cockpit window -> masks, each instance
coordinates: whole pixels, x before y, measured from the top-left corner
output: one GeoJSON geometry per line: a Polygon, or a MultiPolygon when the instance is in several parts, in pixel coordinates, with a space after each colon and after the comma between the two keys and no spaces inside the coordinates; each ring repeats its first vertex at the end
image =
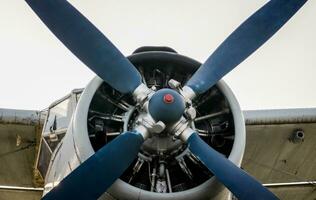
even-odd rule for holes
{"type": "Polygon", "coordinates": [[[43,178],[45,178],[50,162],[51,157],[54,151],[64,136],[67,130],[70,120],[72,114],[71,101],[71,95],[65,99],[53,106],[49,108],[46,122],[44,130],[42,134],[40,150],[38,158],[37,168],[41,174],[43,178]]]}
{"type": "Polygon", "coordinates": [[[40,152],[39,150],[39,155],[37,168],[41,174],[44,179],[46,179],[45,178],[49,165],[52,154],[52,152],[50,148],[45,139],[42,138],[42,142],[40,152]]]}
{"type": "Polygon", "coordinates": [[[70,106],[69,107],[70,102],[70,98],[68,98],[63,101],[54,106],[55,107],[50,108],[48,115],[47,121],[44,132],[51,132],[62,129],[67,128],[70,121],[71,113],[69,112],[70,106]]]}

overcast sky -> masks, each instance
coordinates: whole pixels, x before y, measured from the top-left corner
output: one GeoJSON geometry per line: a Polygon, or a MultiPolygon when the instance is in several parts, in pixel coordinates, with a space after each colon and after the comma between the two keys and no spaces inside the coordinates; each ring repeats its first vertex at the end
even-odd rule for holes
{"type": "MultiPolygon", "coordinates": [[[[95,24],[124,54],[128,55],[137,48],[144,45],[163,45],[172,47],[180,53],[203,62],[228,35],[241,23],[267,1],[263,0],[252,1],[248,0],[224,0],[218,1],[212,0],[162,0],[158,1],[142,0],[131,1],[115,0],[71,0],[70,2],[95,24]]],[[[23,0],[0,0],[0,6],[0,70],[0,108],[33,109],[43,109],[55,100],[69,93],[72,89],[84,87],[95,75],[64,47],[43,24],[23,0]]],[[[316,26],[315,19],[316,1],[309,1],[279,32],[255,53],[224,78],[232,89],[243,109],[291,108],[296,107],[316,107],[316,26]]]]}

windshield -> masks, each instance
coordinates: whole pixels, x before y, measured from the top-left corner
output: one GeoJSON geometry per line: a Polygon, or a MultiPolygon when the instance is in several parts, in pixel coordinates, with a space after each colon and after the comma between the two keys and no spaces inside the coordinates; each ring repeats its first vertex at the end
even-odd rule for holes
{"type": "Polygon", "coordinates": [[[55,130],[59,130],[62,129],[67,128],[70,120],[71,115],[69,111],[69,109],[70,99],[68,98],[51,108],[50,109],[48,115],[47,121],[44,132],[51,132],[55,130]]]}

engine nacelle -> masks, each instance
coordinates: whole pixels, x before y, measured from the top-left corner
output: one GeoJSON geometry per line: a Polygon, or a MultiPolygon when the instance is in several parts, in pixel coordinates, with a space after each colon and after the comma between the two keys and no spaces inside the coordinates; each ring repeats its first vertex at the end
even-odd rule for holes
{"type": "MultiPolygon", "coordinates": [[[[171,200],[208,199],[231,199],[229,191],[210,173],[204,167],[188,150],[185,145],[176,138],[169,137],[166,132],[165,136],[149,138],[143,145],[138,157],[131,166],[111,187],[102,197],[102,199],[122,199],[171,200]]],[[[121,94],[113,89],[97,76],[86,87],[81,96],[65,136],[53,154],[45,182],[45,193],[58,184],[61,180],[104,145],[109,142],[121,132],[132,129],[139,113],[131,96],[121,94]]],[[[207,92],[196,99],[193,103],[197,111],[197,117],[191,126],[199,133],[201,138],[215,149],[229,158],[234,163],[240,167],[245,147],[245,123],[238,102],[229,87],[221,80],[207,92]]],[[[183,85],[200,65],[197,61],[170,51],[154,51],[138,51],[129,57],[130,61],[136,66],[143,76],[143,80],[149,88],[158,89],[168,86],[169,79],[175,79],[183,85]]],[[[77,188],[81,190],[85,188],[77,188]]]]}

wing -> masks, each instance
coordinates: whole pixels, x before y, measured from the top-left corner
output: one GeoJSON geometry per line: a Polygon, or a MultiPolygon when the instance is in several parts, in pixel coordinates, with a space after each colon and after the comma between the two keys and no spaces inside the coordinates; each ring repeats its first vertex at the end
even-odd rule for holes
{"type": "Polygon", "coordinates": [[[39,136],[41,131],[39,122],[40,116],[38,111],[31,111],[7,109],[0,109],[0,184],[0,199],[26,199],[24,200],[40,199],[42,195],[42,188],[36,188],[42,186],[40,182],[40,177],[36,175],[33,171],[36,155],[36,151],[38,144],[36,136],[39,136]],[[38,183],[34,185],[35,181],[38,183]]]}
{"type": "Polygon", "coordinates": [[[315,170],[316,162],[314,158],[316,154],[316,147],[315,149],[316,137],[315,131],[316,125],[316,109],[310,108],[305,109],[292,109],[274,110],[252,111],[245,111],[246,129],[247,134],[246,149],[243,160],[242,167],[275,193],[281,199],[302,199],[315,198],[316,194],[313,190],[315,187],[315,178],[315,170]]]}

